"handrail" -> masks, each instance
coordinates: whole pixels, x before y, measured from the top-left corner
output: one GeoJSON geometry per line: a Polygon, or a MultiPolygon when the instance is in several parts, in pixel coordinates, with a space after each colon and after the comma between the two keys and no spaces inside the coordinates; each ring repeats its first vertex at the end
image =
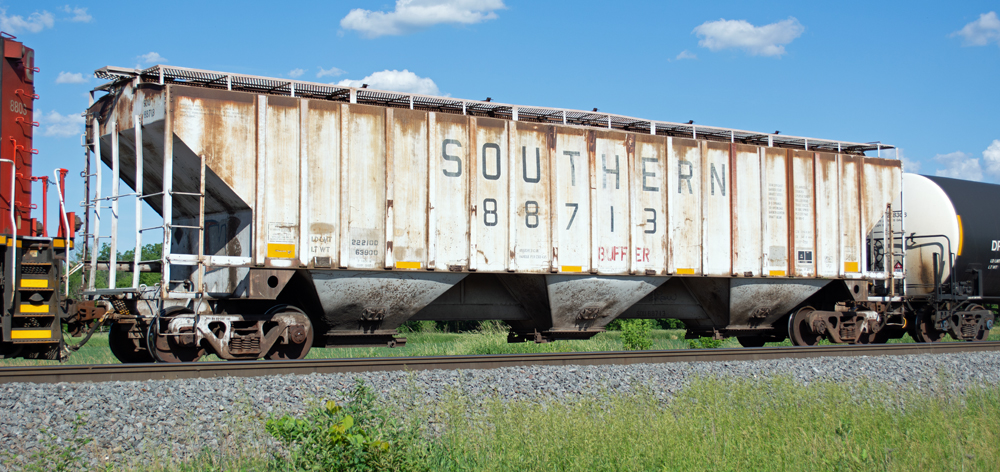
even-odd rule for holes
{"type": "Polygon", "coordinates": [[[22,123],[26,123],[32,125],[30,126],[36,127],[41,126],[39,122],[25,120],[24,118],[19,116],[15,120],[15,122],[22,123]]]}
{"type": "MultiPolygon", "coordinates": [[[[66,169],[60,168],[55,170],[54,171],[54,177],[57,183],[56,187],[59,198],[60,210],[60,214],[64,225],[65,231],[63,236],[68,240],[70,239],[71,230],[69,224],[67,214],[65,210],[64,189],[59,183],[60,182],[59,175],[61,172],[64,177],[68,170],[66,169]]],[[[66,275],[65,288],[64,296],[68,298],[69,290],[69,274],[66,275]]]]}
{"type": "Polygon", "coordinates": [[[11,276],[11,297],[10,301],[6,303],[7,307],[13,305],[17,285],[16,284],[17,271],[16,268],[17,229],[16,220],[16,206],[14,203],[16,174],[16,162],[12,159],[4,159],[0,158],[0,163],[7,162],[11,164],[12,168],[10,176],[10,202],[11,236],[10,252],[11,256],[10,268],[11,276]]]}
{"type": "MultiPolygon", "coordinates": [[[[48,230],[47,195],[49,184],[49,180],[47,176],[32,176],[30,178],[31,182],[43,181],[43,186],[42,197],[43,201],[42,222],[43,237],[48,237],[48,230]]],[[[37,205],[32,204],[30,209],[37,209],[37,205]]]]}
{"type": "MultiPolygon", "coordinates": [[[[918,239],[935,239],[942,238],[947,241],[949,259],[948,257],[949,279],[949,289],[950,295],[954,295],[954,282],[955,278],[954,269],[955,255],[952,251],[950,236],[942,234],[918,235],[911,233],[906,239],[913,243],[918,239]]],[[[934,264],[934,296],[940,295],[939,291],[942,284],[944,284],[944,280],[939,280],[941,274],[937,273],[938,269],[936,261],[934,264]]],[[[908,245],[904,241],[904,247],[908,245]]]]}

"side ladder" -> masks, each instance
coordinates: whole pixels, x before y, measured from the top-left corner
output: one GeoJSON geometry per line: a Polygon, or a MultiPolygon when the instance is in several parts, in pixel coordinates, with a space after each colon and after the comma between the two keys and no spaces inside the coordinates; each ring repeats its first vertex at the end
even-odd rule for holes
{"type": "MultiPolygon", "coordinates": [[[[173,163],[171,131],[167,125],[163,168],[163,191],[154,193],[144,193],[144,169],[143,144],[135,145],[135,192],[124,194],[120,192],[121,174],[119,138],[121,132],[116,121],[110,124],[112,188],[110,195],[102,196],[103,170],[98,120],[94,118],[91,123],[90,143],[85,143],[88,169],[85,173],[87,189],[93,188],[93,196],[88,192],[85,206],[87,210],[85,244],[90,256],[87,281],[87,294],[95,296],[131,293],[138,295],[144,288],[140,281],[140,274],[145,271],[156,272],[157,265],[162,275],[159,288],[159,298],[203,298],[206,261],[204,256],[205,214],[205,156],[200,157],[199,193],[173,191],[173,163]],[[127,197],[135,197],[134,252],[132,261],[118,262],[119,225],[120,221],[119,200],[127,197]],[[173,224],[173,203],[176,196],[199,198],[198,226],[173,224]],[[174,229],[198,230],[198,254],[172,254],[171,236],[174,229]],[[170,280],[171,264],[197,266],[197,286],[192,291],[176,291],[171,288],[184,280],[170,280]],[[158,260],[142,260],[143,232],[158,231],[162,234],[162,251],[158,260]],[[161,224],[143,228],[142,204],[146,199],[162,198],[161,224]],[[110,234],[101,237],[102,210],[111,210],[110,234]],[[131,284],[127,287],[118,287],[117,271],[132,271],[131,284]],[[109,239],[109,261],[99,261],[101,239],[109,239]],[[99,287],[97,283],[99,270],[108,270],[107,287],[99,287]],[[91,174],[91,151],[95,157],[91,174]]],[[[143,143],[142,117],[137,115],[133,117],[135,143],[143,143]]]]}

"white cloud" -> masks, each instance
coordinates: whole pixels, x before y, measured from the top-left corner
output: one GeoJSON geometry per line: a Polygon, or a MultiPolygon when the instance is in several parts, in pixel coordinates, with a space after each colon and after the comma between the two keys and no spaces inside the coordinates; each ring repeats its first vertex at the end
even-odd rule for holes
{"type": "Polygon", "coordinates": [[[751,55],[774,56],[779,57],[786,53],[784,46],[800,36],[805,28],[795,17],[789,17],[788,19],[762,26],[755,26],[744,20],[729,20],[721,19],[717,21],[705,22],[697,27],[692,31],[700,38],[699,45],[713,51],[732,48],[744,50],[751,55]]]}
{"type": "Polygon", "coordinates": [[[693,59],[697,59],[697,55],[688,51],[689,50],[685,50],[681,52],[675,57],[675,60],[693,59]]]}
{"type": "Polygon", "coordinates": [[[347,72],[336,67],[332,67],[328,69],[319,68],[319,72],[316,75],[317,79],[322,77],[327,76],[337,77],[346,73],[347,72]]]}
{"type": "Polygon", "coordinates": [[[1000,139],[994,139],[991,143],[982,153],[982,159],[975,158],[970,154],[959,151],[946,154],[938,154],[933,159],[942,167],[935,171],[935,175],[975,181],[992,180],[1000,183],[1000,139]]]}
{"type": "Polygon", "coordinates": [[[996,139],[982,152],[983,158],[983,166],[985,167],[985,171],[997,180],[1000,180],[1000,139],[996,139]]]}
{"type": "Polygon", "coordinates": [[[971,155],[960,151],[956,151],[948,154],[937,154],[933,159],[943,167],[935,171],[935,175],[940,176],[968,180],[979,181],[983,181],[983,171],[979,159],[971,157],[971,155]]]}
{"type": "Polygon", "coordinates": [[[965,25],[962,29],[951,34],[950,37],[959,36],[964,37],[964,46],[984,46],[992,42],[994,42],[1000,45],[1000,19],[994,11],[979,15],[978,19],[965,25]]]}
{"type": "Polygon", "coordinates": [[[87,13],[87,8],[71,7],[67,5],[62,8],[62,10],[73,15],[69,20],[73,22],[82,22],[86,23],[91,21],[93,19],[92,15],[87,13]]]}
{"type": "Polygon", "coordinates": [[[25,18],[19,15],[8,16],[6,12],[6,8],[0,8],[0,29],[8,33],[15,34],[21,32],[26,32],[37,33],[46,28],[52,28],[54,25],[54,16],[47,11],[35,12],[25,18]]]}
{"type": "Polygon", "coordinates": [[[386,70],[374,73],[360,80],[343,80],[337,83],[337,85],[354,87],[360,87],[364,84],[368,84],[369,88],[384,90],[388,90],[406,93],[412,93],[430,95],[440,95],[439,89],[432,79],[428,78],[422,78],[405,69],[403,71],[393,70],[386,70]]]}
{"type": "Polygon", "coordinates": [[[84,118],[79,115],[63,115],[53,110],[47,115],[42,113],[39,121],[43,128],[43,135],[55,137],[71,137],[78,136],[83,133],[84,118]]]}
{"type": "Polygon", "coordinates": [[[302,76],[306,71],[305,70],[300,68],[297,68],[292,70],[287,74],[292,78],[298,78],[302,76]]]}
{"type": "Polygon", "coordinates": [[[364,37],[373,38],[385,35],[400,35],[420,30],[439,24],[473,24],[497,18],[495,11],[506,8],[502,0],[396,0],[395,10],[389,12],[360,9],[352,9],[340,22],[340,26],[345,29],[359,31],[364,37]]]}
{"type": "Polygon", "coordinates": [[[73,84],[86,83],[87,79],[83,77],[83,73],[73,73],[61,71],[56,79],[55,84],[73,84]]]}
{"type": "Polygon", "coordinates": [[[151,64],[164,63],[169,61],[156,52],[149,52],[149,53],[139,56],[138,57],[143,64],[151,64]]]}

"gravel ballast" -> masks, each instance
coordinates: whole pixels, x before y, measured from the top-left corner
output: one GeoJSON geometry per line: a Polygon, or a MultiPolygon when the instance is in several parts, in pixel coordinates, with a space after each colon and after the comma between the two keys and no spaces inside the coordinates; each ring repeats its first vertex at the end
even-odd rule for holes
{"type": "Polygon", "coordinates": [[[326,374],[123,382],[38,384],[0,383],[0,451],[7,451],[7,457],[0,457],[0,471],[35,454],[72,443],[72,438],[93,438],[86,446],[92,467],[110,463],[126,466],[139,462],[164,464],[181,461],[208,450],[230,455],[252,450],[278,450],[278,445],[263,432],[264,418],[285,413],[299,414],[327,399],[342,401],[360,379],[388,403],[432,406],[450,395],[508,400],[555,400],[644,391],[668,399],[696,377],[766,378],[778,375],[803,383],[830,381],[849,383],[865,380],[906,388],[928,389],[945,387],[961,391],[969,387],[1000,385],[1000,352],[764,360],[755,361],[583,366],[540,366],[458,371],[376,372],[353,374],[326,374]]]}

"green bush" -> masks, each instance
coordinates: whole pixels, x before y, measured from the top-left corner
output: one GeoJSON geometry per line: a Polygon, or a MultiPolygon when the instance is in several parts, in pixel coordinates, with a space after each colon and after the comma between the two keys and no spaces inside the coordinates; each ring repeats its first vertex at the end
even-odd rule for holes
{"type": "Polygon", "coordinates": [[[676,319],[658,319],[656,321],[660,329],[674,330],[675,329],[685,329],[686,327],[684,323],[680,320],[676,319]]]}
{"type": "Polygon", "coordinates": [[[422,332],[426,333],[438,331],[437,322],[430,320],[424,320],[420,321],[407,321],[397,329],[401,333],[417,333],[422,332]]]}
{"type": "Polygon", "coordinates": [[[689,348],[694,349],[701,349],[703,348],[707,349],[718,348],[722,346],[723,342],[722,340],[716,339],[709,337],[700,337],[699,339],[695,339],[689,340],[689,348]]]}
{"type": "Polygon", "coordinates": [[[377,405],[377,399],[372,391],[358,379],[349,401],[343,406],[328,400],[324,406],[311,411],[303,418],[297,418],[287,415],[266,420],[265,430],[291,450],[290,463],[299,470],[349,471],[372,470],[410,470],[408,462],[410,446],[415,438],[412,428],[406,428],[377,405]]]}
{"type": "Polygon", "coordinates": [[[646,319],[633,319],[629,320],[620,320],[622,335],[622,341],[626,350],[646,350],[650,348],[652,344],[649,333],[653,326],[653,321],[646,319]]]}
{"type": "MultiPolygon", "coordinates": [[[[675,319],[657,319],[655,320],[650,320],[654,329],[674,330],[675,329],[685,329],[685,325],[682,321],[675,319]]],[[[626,320],[616,319],[607,324],[605,328],[608,331],[622,331],[622,323],[626,320]]]]}

